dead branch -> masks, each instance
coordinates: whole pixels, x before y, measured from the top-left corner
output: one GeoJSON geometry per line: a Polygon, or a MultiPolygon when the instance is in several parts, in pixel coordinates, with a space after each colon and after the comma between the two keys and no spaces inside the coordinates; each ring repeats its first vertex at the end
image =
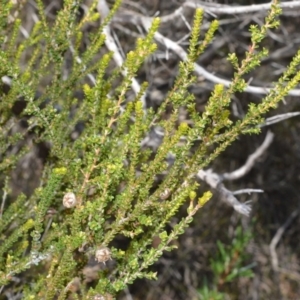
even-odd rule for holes
{"type": "MultiPolygon", "coordinates": [[[[222,201],[233,207],[236,211],[244,215],[249,216],[251,211],[250,201],[243,203],[239,202],[235,195],[241,193],[240,191],[234,192],[227,189],[222,182],[224,179],[229,180],[234,180],[242,177],[246,175],[251,169],[254,165],[257,160],[266,150],[269,146],[273,140],[274,134],[269,131],[268,132],[262,145],[252,154],[248,158],[245,165],[234,171],[230,173],[226,173],[221,175],[215,173],[210,169],[205,171],[201,170],[197,173],[197,177],[202,180],[206,182],[212,189],[216,191],[222,201]]],[[[253,189],[244,191],[248,192],[264,192],[261,190],[256,190],[253,189]]]]}
{"type": "MultiPolygon", "coordinates": [[[[112,20],[116,21],[129,22],[135,24],[142,24],[146,31],[150,28],[153,18],[147,17],[131,11],[122,12],[117,14],[117,17],[112,20]]],[[[156,32],[154,36],[155,40],[166,47],[166,48],[171,50],[179,56],[183,61],[187,59],[187,53],[179,44],[164,36],[160,33],[156,32]]],[[[203,77],[207,80],[217,84],[222,84],[228,88],[232,82],[214,75],[209,72],[204,68],[198,64],[195,64],[195,71],[198,75],[203,77]]],[[[273,88],[258,87],[249,85],[245,88],[244,92],[247,92],[255,94],[268,94],[273,88]]],[[[300,96],[300,89],[294,89],[289,91],[288,95],[293,96],[300,96]]]]}
{"type": "Polygon", "coordinates": [[[286,230],[292,222],[298,215],[299,213],[299,209],[298,209],[294,211],[293,211],[284,224],[280,227],[279,228],[273,238],[269,246],[271,258],[272,266],[274,271],[278,271],[279,269],[278,259],[276,251],[276,247],[283,235],[286,230]]]}
{"type": "Polygon", "coordinates": [[[263,143],[254,153],[249,156],[246,162],[243,166],[236,170],[230,173],[225,173],[222,175],[224,180],[235,180],[240,178],[244,176],[252,169],[256,162],[262,155],[270,145],[273,141],[274,135],[271,131],[268,131],[264,141],[263,143]]]}

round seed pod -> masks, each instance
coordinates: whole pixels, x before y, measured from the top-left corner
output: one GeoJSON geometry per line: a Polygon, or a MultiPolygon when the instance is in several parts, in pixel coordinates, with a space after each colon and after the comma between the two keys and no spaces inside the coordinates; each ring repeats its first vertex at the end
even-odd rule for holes
{"type": "Polygon", "coordinates": [[[112,295],[111,295],[107,293],[108,294],[102,295],[98,294],[94,296],[93,300],[113,300],[113,299],[112,295]]]}
{"type": "Polygon", "coordinates": [[[171,193],[170,189],[166,188],[168,189],[166,189],[160,194],[160,198],[163,200],[165,200],[169,197],[171,193]]]}
{"type": "Polygon", "coordinates": [[[102,295],[97,294],[97,295],[94,296],[93,300],[105,300],[105,297],[102,295]]]}
{"type": "Polygon", "coordinates": [[[64,207],[69,208],[71,208],[75,206],[77,202],[75,194],[73,192],[69,192],[65,194],[63,198],[63,203],[64,207]]]}
{"type": "Polygon", "coordinates": [[[100,264],[101,262],[105,264],[107,262],[105,261],[111,260],[111,250],[110,252],[109,248],[105,247],[100,247],[100,248],[96,250],[95,256],[96,262],[97,260],[100,264]]]}

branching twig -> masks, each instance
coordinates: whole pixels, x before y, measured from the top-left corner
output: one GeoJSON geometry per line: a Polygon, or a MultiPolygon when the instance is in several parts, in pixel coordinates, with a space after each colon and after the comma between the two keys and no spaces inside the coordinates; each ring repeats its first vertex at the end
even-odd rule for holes
{"type": "Polygon", "coordinates": [[[285,120],[293,117],[298,116],[300,115],[300,112],[293,112],[289,113],[279,114],[272,117],[267,118],[263,124],[259,125],[259,127],[263,127],[271,125],[285,120]]]}
{"type": "MultiPolygon", "coordinates": [[[[205,2],[201,1],[195,2],[197,1],[186,1],[172,13],[160,17],[162,23],[167,23],[174,20],[174,18],[181,17],[185,7],[192,8],[192,9],[201,8],[206,12],[212,14],[220,14],[218,15],[227,14],[233,15],[236,14],[244,14],[265,11],[270,9],[272,3],[259,4],[255,5],[239,6],[232,6],[205,2]]],[[[300,1],[292,1],[290,2],[281,2],[279,6],[283,9],[294,9],[300,6],[300,1]]]]}
{"type": "Polygon", "coordinates": [[[263,193],[264,191],[260,189],[240,189],[242,190],[238,190],[233,192],[232,191],[233,195],[243,194],[247,193],[245,194],[258,193],[263,193]]]}
{"type": "MultiPolygon", "coordinates": [[[[122,56],[111,34],[109,25],[104,28],[103,33],[106,35],[105,44],[108,49],[108,50],[113,52],[113,58],[117,66],[120,67],[122,66],[124,61],[122,56]]],[[[101,17],[102,19],[106,17],[109,13],[109,9],[107,4],[105,0],[98,0],[98,2],[97,9],[100,14],[101,12],[101,17]]],[[[136,95],[138,95],[140,91],[140,86],[138,82],[134,77],[131,84],[132,89],[136,95]]],[[[145,113],[146,111],[146,95],[144,94],[141,99],[143,106],[145,113]]],[[[126,74],[126,70],[122,70],[122,74],[125,78],[126,74]]]]}
{"type": "MultiPolygon", "coordinates": [[[[269,131],[262,145],[252,154],[248,158],[244,166],[230,173],[226,173],[222,175],[215,173],[211,170],[201,170],[197,173],[197,177],[204,181],[213,189],[217,192],[221,200],[231,206],[238,212],[244,215],[249,216],[251,209],[250,201],[243,203],[239,202],[235,195],[242,192],[234,192],[230,191],[226,188],[222,182],[224,179],[229,180],[234,180],[242,177],[249,172],[254,165],[256,160],[264,153],[273,140],[274,134],[269,131]]],[[[262,190],[255,190],[251,189],[250,192],[262,192],[262,190]]],[[[248,192],[250,190],[245,190],[248,192]]]]}
{"type": "MultiPolygon", "coordinates": [[[[160,33],[156,32],[154,36],[155,40],[165,46],[166,48],[171,50],[179,56],[183,61],[187,59],[187,53],[179,44],[164,36],[160,33]]],[[[232,82],[214,75],[209,72],[204,68],[198,64],[195,64],[195,71],[198,75],[203,77],[209,81],[219,84],[223,84],[224,86],[229,87],[232,82]]],[[[127,17],[122,20],[136,24],[142,24],[146,31],[149,29],[153,20],[152,18],[143,16],[133,12],[126,12],[127,17]],[[133,18],[128,18],[130,14],[133,18]]],[[[245,88],[244,92],[247,92],[255,94],[267,94],[273,89],[271,88],[258,87],[249,85],[245,88]]],[[[300,96],[300,89],[294,89],[289,91],[288,95],[293,96],[300,96]]],[[[115,22],[117,20],[121,21],[123,16],[122,14],[118,14],[117,18],[115,18],[115,22]]]]}
{"type": "Polygon", "coordinates": [[[249,216],[251,211],[251,206],[249,201],[245,203],[243,203],[239,202],[232,192],[227,189],[221,181],[221,177],[217,174],[212,172],[212,170],[206,170],[208,171],[201,170],[197,173],[197,177],[204,181],[214,190],[215,190],[220,198],[220,200],[226,203],[231,206],[238,212],[244,215],[249,216]]]}
{"type": "Polygon", "coordinates": [[[246,175],[253,167],[258,158],[264,153],[271,143],[273,141],[274,135],[271,131],[268,131],[264,141],[263,143],[254,153],[249,156],[246,162],[243,166],[236,170],[230,173],[224,173],[223,175],[223,179],[226,180],[235,180],[240,178],[246,175]]]}
{"type": "Polygon", "coordinates": [[[271,259],[272,265],[274,271],[278,271],[279,269],[278,259],[276,251],[276,247],[279,242],[285,231],[292,222],[298,215],[299,213],[299,209],[293,211],[284,224],[278,229],[269,246],[270,250],[271,259]]]}
{"type": "MultiPolygon", "coordinates": [[[[216,14],[241,14],[257,12],[264,10],[268,10],[271,8],[272,2],[272,1],[268,3],[262,4],[243,6],[231,6],[212,3],[190,1],[186,1],[178,10],[182,9],[184,6],[192,8],[201,8],[205,11],[216,14]]],[[[286,8],[293,9],[299,7],[300,7],[300,1],[291,1],[289,2],[282,2],[279,4],[281,8],[286,8]]],[[[174,12],[175,15],[179,14],[179,11],[178,13],[174,12]]]]}

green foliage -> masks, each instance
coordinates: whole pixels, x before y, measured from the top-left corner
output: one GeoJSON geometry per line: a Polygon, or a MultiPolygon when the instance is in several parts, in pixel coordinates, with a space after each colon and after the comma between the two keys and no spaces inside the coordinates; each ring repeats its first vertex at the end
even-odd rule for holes
{"type": "Polygon", "coordinates": [[[226,249],[224,245],[219,240],[218,243],[219,255],[211,261],[211,266],[214,273],[217,278],[218,285],[221,285],[226,282],[230,282],[237,277],[250,277],[253,275],[251,269],[247,267],[242,267],[241,265],[245,259],[246,247],[249,243],[252,237],[250,232],[243,233],[241,227],[238,227],[236,231],[236,236],[231,245],[229,249],[226,249]]]}
{"type": "Polygon", "coordinates": [[[198,291],[199,293],[199,299],[203,300],[218,299],[226,299],[226,295],[223,290],[226,290],[226,284],[235,282],[239,278],[250,278],[254,276],[252,271],[253,265],[243,266],[244,261],[248,259],[247,254],[247,247],[252,238],[252,234],[251,231],[243,232],[242,228],[238,227],[235,233],[235,237],[230,245],[226,247],[221,241],[217,241],[218,251],[217,255],[210,261],[211,268],[213,273],[213,283],[211,288],[206,281],[198,291]]]}
{"type": "Polygon", "coordinates": [[[199,295],[199,299],[202,300],[222,300],[226,299],[224,294],[218,291],[211,288],[207,285],[205,285],[200,289],[198,291],[199,295]]]}
{"type": "MultiPolygon", "coordinates": [[[[3,210],[0,221],[0,283],[4,289],[12,283],[13,277],[27,272],[25,287],[16,286],[17,290],[23,290],[24,299],[66,299],[70,297],[77,299],[109,299],[139,278],[156,279],[156,273],[148,269],[167,251],[174,249],[172,243],[191,223],[195,214],[211,197],[210,191],[197,198],[198,184],[195,179],[196,172],[205,167],[243,133],[257,133],[263,114],[277,105],[289,91],[299,83],[300,75],[297,69],[300,63],[300,51],[274,87],[260,104],[251,104],[244,120],[231,122],[228,108],[234,93],[243,91],[246,86],[243,76],[255,68],[267,54],[267,50],[258,48],[267,30],[277,26],[278,6],[274,4],[263,26],[251,28],[252,44],[240,63],[234,53],[228,57],[236,70],[231,85],[227,90],[221,85],[216,85],[203,114],[197,113],[194,97],[187,89],[196,81],[193,75],[194,63],[212,39],[219,24],[214,20],[200,45],[199,40],[202,10],[196,11],[188,55],[180,64],[177,79],[157,112],[146,108],[142,99],[148,83],[142,83],[140,91],[132,101],[127,100],[133,81],[144,61],[156,51],[154,36],[159,27],[159,19],[155,19],[147,35],[137,40],[134,50],[129,52],[122,66],[110,72],[113,53],[103,53],[105,38],[103,31],[122,2],[117,0],[109,14],[94,33],[89,34],[90,45],[83,48],[83,29],[86,24],[97,21],[100,15],[94,12],[97,1],[93,3],[81,20],[76,17],[80,1],[67,0],[51,25],[44,12],[42,1],[38,0],[37,5],[40,20],[34,26],[28,38],[22,40],[18,35],[21,23],[19,19],[8,22],[9,16],[19,14],[22,7],[3,1],[0,13],[0,75],[10,78],[12,83],[8,92],[4,91],[4,83],[0,83],[1,100],[0,105],[0,168],[5,184],[3,191],[3,210]],[[16,165],[40,143],[48,144],[50,150],[39,179],[39,187],[25,195],[21,194],[14,198],[8,183],[16,165]],[[152,127],[160,127],[165,137],[156,152],[141,146],[141,142],[152,127]],[[86,285],[83,270],[90,261],[100,269],[92,284],[86,285]],[[188,202],[187,214],[168,231],[167,226],[178,210],[188,202]],[[190,125],[177,122],[180,108],[188,109],[191,120],[190,125]],[[15,114],[12,109],[20,101],[26,105],[20,114],[15,114]],[[74,127],[83,123],[84,129],[74,137],[74,127]],[[167,157],[171,152],[176,158],[172,165],[167,164],[167,157]],[[17,127],[20,120],[27,120],[26,128],[17,127]],[[92,86],[87,79],[91,74],[97,78],[92,86]],[[192,153],[192,148],[200,136],[201,142],[192,153]],[[97,255],[101,249],[106,249],[106,257],[97,255]],[[152,244],[156,237],[161,240],[155,248],[152,244]],[[165,112],[170,106],[172,111],[166,117],[165,112]],[[66,61],[71,61],[71,68],[66,68],[66,61]],[[74,290],[76,280],[80,282],[79,287],[74,290]],[[126,247],[119,246],[125,241],[126,247]]],[[[232,265],[233,256],[244,248],[247,241],[239,236],[229,252],[219,243],[220,257],[212,263],[215,274],[227,282],[239,275],[248,276],[250,272],[242,269],[240,259],[232,265]]]]}

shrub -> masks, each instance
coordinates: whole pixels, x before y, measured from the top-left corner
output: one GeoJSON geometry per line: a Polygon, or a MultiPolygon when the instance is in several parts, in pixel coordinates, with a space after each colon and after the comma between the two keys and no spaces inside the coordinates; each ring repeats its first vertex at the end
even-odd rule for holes
{"type": "Polygon", "coordinates": [[[3,2],[0,14],[1,38],[0,62],[1,88],[1,131],[0,135],[1,155],[0,167],[3,185],[1,214],[0,281],[3,289],[21,290],[23,299],[110,299],[138,278],[155,279],[156,273],[148,269],[164,252],[176,248],[172,243],[188,227],[196,213],[212,197],[209,191],[198,197],[197,172],[206,167],[242,134],[259,133],[263,115],[278,104],[299,82],[300,74],[297,70],[300,60],[300,52],[296,55],[282,76],[259,104],[251,104],[243,120],[231,121],[228,107],[234,93],[243,91],[247,85],[243,76],[258,66],[268,52],[260,46],[268,30],[278,26],[277,16],[281,12],[277,4],[273,5],[263,26],[251,26],[251,45],[241,62],[234,53],[228,57],[236,72],[228,89],[217,83],[202,115],[196,110],[194,96],[189,91],[189,87],[195,80],[193,73],[195,63],[212,39],[219,24],[215,20],[199,44],[200,28],[203,12],[196,10],[187,58],[181,62],[175,83],[158,109],[147,108],[145,103],[146,81],[131,100],[132,83],[144,61],[155,52],[156,48],[153,38],[159,27],[159,19],[154,19],[146,37],[137,39],[135,49],[129,52],[123,65],[112,70],[110,65],[114,53],[103,50],[107,25],[122,1],[117,1],[98,29],[89,35],[89,45],[85,48],[83,27],[99,18],[99,14],[94,12],[95,0],[82,19],[78,18],[79,1],[66,0],[54,21],[47,20],[41,0],[37,1],[39,18],[28,37],[20,38],[21,20],[16,17],[25,3],[3,2]],[[163,138],[157,149],[143,146],[143,141],[151,130],[159,131],[163,138]],[[175,226],[166,226],[184,203],[188,203],[187,214],[175,226]],[[35,163],[34,177],[21,170],[25,161],[35,163]],[[23,193],[11,188],[12,176],[19,176],[23,193]],[[181,108],[188,112],[190,119],[189,124],[177,120],[181,108]],[[87,266],[96,266],[96,277],[88,279],[85,272],[87,266]],[[20,282],[13,281],[16,276],[20,276],[20,282]]]}

